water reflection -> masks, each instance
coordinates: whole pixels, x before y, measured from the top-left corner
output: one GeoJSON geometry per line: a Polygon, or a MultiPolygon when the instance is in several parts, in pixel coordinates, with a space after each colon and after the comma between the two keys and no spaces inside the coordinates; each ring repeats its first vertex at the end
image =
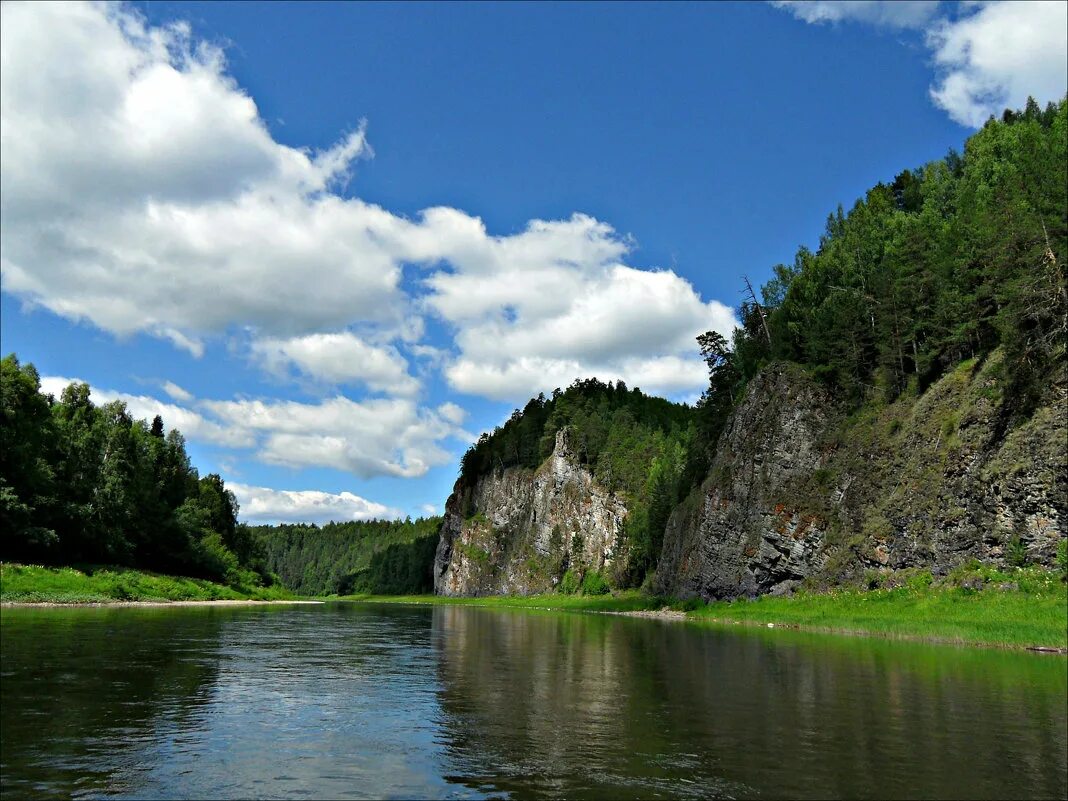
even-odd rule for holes
{"type": "Polygon", "coordinates": [[[0,787],[5,797],[236,798],[259,797],[403,798],[490,797],[648,798],[653,797],[1063,797],[1068,789],[1066,774],[1068,663],[1062,658],[765,632],[738,632],[604,616],[500,611],[460,607],[335,606],[234,609],[3,610],[0,680],[0,787]]]}
{"type": "Polygon", "coordinates": [[[471,786],[521,791],[522,795],[602,797],[758,796],[783,797],[1063,797],[1067,787],[1066,662],[1027,655],[777,633],[735,633],[692,626],[591,616],[540,615],[448,607],[435,610],[434,620],[450,758],[469,769],[471,786]]]}

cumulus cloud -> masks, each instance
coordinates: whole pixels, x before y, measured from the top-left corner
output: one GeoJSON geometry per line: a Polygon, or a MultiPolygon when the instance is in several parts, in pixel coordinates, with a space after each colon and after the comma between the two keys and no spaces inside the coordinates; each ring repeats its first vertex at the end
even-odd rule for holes
{"type": "Polygon", "coordinates": [[[292,467],[329,467],[349,472],[364,478],[385,475],[407,478],[422,476],[433,466],[444,464],[452,458],[439,443],[450,437],[466,440],[469,436],[451,421],[452,409],[436,410],[421,408],[409,399],[370,399],[357,403],[341,395],[312,404],[289,401],[240,400],[232,401],[201,400],[200,407],[227,426],[254,432],[258,440],[257,456],[264,462],[292,467]]]}
{"type": "Polygon", "coordinates": [[[399,510],[366,499],[349,492],[333,493],[308,490],[301,491],[279,490],[230,482],[226,485],[234,492],[240,507],[240,519],[252,523],[302,522],[319,524],[334,521],[361,521],[375,519],[395,519],[403,516],[399,510]]]}
{"type": "Polygon", "coordinates": [[[227,74],[220,50],[191,40],[187,27],[150,28],[133,12],[116,5],[10,3],[0,9],[2,152],[2,255],[4,288],[67,318],[85,320],[118,335],[142,331],[166,338],[195,353],[201,352],[203,335],[242,325],[283,336],[343,325],[353,318],[399,326],[409,309],[399,287],[400,267],[386,240],[407,223],[375,207],[330,192],[368,148],[360,128],[326,151],[312,153],[276,143],[260,118],[255,103],[227,74]]]}
{"type": "Polygon", "coordinates": [[[185,389],[170,381],[163,381],[162,388],[172,399],[181,403],[187,403],[193,400],[193,395],[185,389]]]}
{"type": "Polygon", "coordinates": [[[559,221],[532,221],[518,235],[493,237],[478,218],[452,208],[429,208],[410,220],[340,192],[357,158],[370,153],[362,127],[317,154],[275,142],[252,100],[230,77],[221,51],[194,39],[183,25],[155,29],[127,7],[83,4],[10,3],[2,5],[2,126],[0,255],[4,290],[70,319],[86,320],[119,336],[144,331],[200,355],[207,337],[234,330],[246,332],[252,355],[271,370],[335,384],[357,384],[393,396],[411,396],[419,388],[394,343],[403,341],[424,363],[444,369],[453,386],[465,392],[513,398],[593,373],[639,382],[652,375],[665,379],[646,388],[701,387],[693,337],[710,327],[728,333],[734,321],[726,307],[702,301],[693,287],[670,271],[642,272],[621,263],[631,244],[606,224],[581,214],[559,221]],[[457,347],[437,351],[421,342],[424,314],[435,314],[454,327],[457,347]],[[546,367],[553,380],[528,380],[503,388],[495,376],[530,373],[511,364],[519,358],[546,367]],[[413,298],[400,286],[405,265],[421,265],[426,297],[413,298]]]}
{"type": "MultiPolygon", "coordinates": [[[[130,394],[92,387],[90,397],[95,404],[101,405],[115,401],[124,402],[132,418],[150,421],[157,415],[161,417],[168,428],[178,428],[187,439],[225,447],[246,448],[255,445],[255,438],[249,430],[222,424],[205,418],[202,414],[186,407],[164,402],[150,396],[130,394]]],[[[66,387],[73,383],[88,383],[80,379],[57,376],[43,376],[41,380],[41,391],[59,398],[66,387]]]]}
{"type": "Polygon", "coordinates": [[[930,88],[931,100],[959,124],[979,128],[992,115],[998,116],[1006,108],[1022,108],[1030,95],[1043,104],[1060,100],[1068,89],[1068,3],[1045,0],[973,2],[960,4],[929,2],[832,2],[796,0],[776,0],[772,4],[809,23],[861,22],[898,29],[914,28],[923,30],[938,79],[930,88]]]}
{"type": "Polygon", "coordinates": [[[430,291],[425,303],[454,326],[458,357],[445,365],[445,375],[455,389],[500,400],[517,400],[594,374],[603,380],[622,380],[650,391],[673,394],[702,388],[707,381],[706,369],[696,353],[695,336],[712,328],[728,336],[737,323],[731,309],[716,301],[703,301],[690,283],[671,271],[636,270],[621,263],[631,244],[607,225],[582,214],[562,222],[534,221],[521,234],[500,238],[487,236],[484,230],[472,228],[449,255],[449,267],[435,271],[425,282],[430,291]]]}
{"type": "Polygon", "coordinates": [[[799,19],[809,23],[834,23],[844,21],[859,21],[896,28],[923,28],[938,11],[939,0],[773,0],[772,5],[789,12],[799,19]]]}
{"type": "Polygon", "coordinates": [[[252,342],[252,351],[268,370],[282,376],[293,370],[317,380],[338,384],[362,384],[374,391],[394,395],[411,395],[419,391],[419,382],[409,374],[407,361],[392,345],[373,345],[349,331],[333,333],[314,334],[287,339],[267,338],[252,342]]]}
{"type": "MultiPolygon", "coordinates": [[[[185,406],[166,403],[155,398],[91,387],[91,397],[97,405],[117,400],[125,402],[133,418],[150,420],[159,414],[168,427],[178,428],[190,440],[232,448],[255,449],[255,456],[262,462],[298,468],[309,467],[335,468],[365,478],[385,475],[406,478],[421,477],[432,467],[447,463],[452,457],[441,443],[451,439],[467,444],[473,437],[461,428],[465,412],[450,402],[433,409],[422,408],[409,399],[373,399],[357,402],[340,395],[317,403],[243,399],[226,401],[191,398],[185,406]]],[[[58,396],[67,385],[81,380],[48,375],[41,379],[42,391],[58,396]]]]}
{"type": "Polygon", "coordinates": [[[1068,2],[1009,2],[981,4],[974,14],[953,21],[943,20],[929,31],[927,39],[941,78],[931,89],[931,96],[936,104],[947,111],[954,120],[966,126],[979,127],[992,115],[999,115],[1006,108],[1023,108],[1029,95],[1044,103],[1061,99],[1068,88],[1068,2]]]}

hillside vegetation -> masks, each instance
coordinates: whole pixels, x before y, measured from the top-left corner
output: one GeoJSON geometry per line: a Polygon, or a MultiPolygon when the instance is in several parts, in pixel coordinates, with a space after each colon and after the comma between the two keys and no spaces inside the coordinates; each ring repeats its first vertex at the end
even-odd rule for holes
{"type": "Polygon", "coordinates": [[[59,399],[41,392],[39,375],[32,364],[21,364],[13,353],[0,362],[0,560],[54,565],[105,564],[211,579],[247,591],[273,582],[257,544],[237,522],[238,503],[217,473],[201,477],[186,453],[184,437],[176,428],[167,432],[160,416],[150,422],[133,419],[121,400],[98,406],[91,402],[89,385],[75,382],[64,389],[59,399]]]}
{"type": "Polygon", "coordinates": [[[322,527],[310,524],[247,527],[247,532],[261,546],[268,570],[277,574],[285,586],[300,594],[316,596],[357,593],[383,593],[392,594],[429,592],[432,588],[431,567],[437,542],[441,517],[402,521],[382,520],[328,523],[322,527]]]}

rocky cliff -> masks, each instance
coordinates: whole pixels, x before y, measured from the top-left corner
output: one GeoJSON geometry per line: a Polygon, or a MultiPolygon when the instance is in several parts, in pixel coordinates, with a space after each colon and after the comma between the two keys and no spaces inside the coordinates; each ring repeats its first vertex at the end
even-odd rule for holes
{"type": "Polygon", "coordinates": [[[826,585],[861,576],[866,570],[926,567],[940,574],[971,558],[1001,563],[1024,560],[1049,564],[1068,523],[1068,437],[1063,380],[1049,387],[1045,404],[1025,421],[1011,421],[1002,402],[1000,353],[981,362],[967,361],[920,395],[912,391],[891,404],[870,404],[846,417],[816,382],[797,366],[772,364],[752,380],[722,435],[708,479],[671,515],[657,572],[656,590],[669,595],[720,598],[786,592],[801,584],[826,585]]]}
{"type": "Polygon", "coordinates": [[[553,452],[535,471],[517,466],[483,475],[471,487],[458,482],[447,504],[434,564],[434,585],[436,594],[453,595],[529,594],[552,591],[569,568],[602,570],[611,565],[621,544],[623,522],[628,510],[621,498],[599,486],[571,451],[566,428],[557,433],[553,452]]]}

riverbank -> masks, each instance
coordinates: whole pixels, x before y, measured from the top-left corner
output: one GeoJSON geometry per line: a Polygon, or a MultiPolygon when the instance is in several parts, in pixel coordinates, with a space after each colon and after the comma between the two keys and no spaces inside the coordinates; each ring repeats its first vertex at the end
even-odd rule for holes
{"type": "Polygon", "coordinates": [[[280,586],[236,588],[202,579],[166,575],[116,567],[54,568],[30,565],[2,564],[0,568],[0,601],[4,606],[19,605],[34,605],[39,606],[152,604],[159,605],[180,603],[187,605],[254,603],[297,600],[297,596],[280,586]]]}
{"type": "Polygon", "coordinates": [[[712,625],[758,625],[820,632],[991,647],[1068,650],[1068,588],[1056,572],[1031,567],[1002,573],[985,568],[969,568],[935,583],[929,574],[918,572],[884,579],[884,585],[869,589],[838,589],[823,593],[799,593],[789,596],[705,603],[662,598],[629,591],[597,596],[557,595],[456,598],[433,596],[348,596],[341,600],[363,602],[482,606],[486,607],[572,611],[684,620],[712,625]]]}

